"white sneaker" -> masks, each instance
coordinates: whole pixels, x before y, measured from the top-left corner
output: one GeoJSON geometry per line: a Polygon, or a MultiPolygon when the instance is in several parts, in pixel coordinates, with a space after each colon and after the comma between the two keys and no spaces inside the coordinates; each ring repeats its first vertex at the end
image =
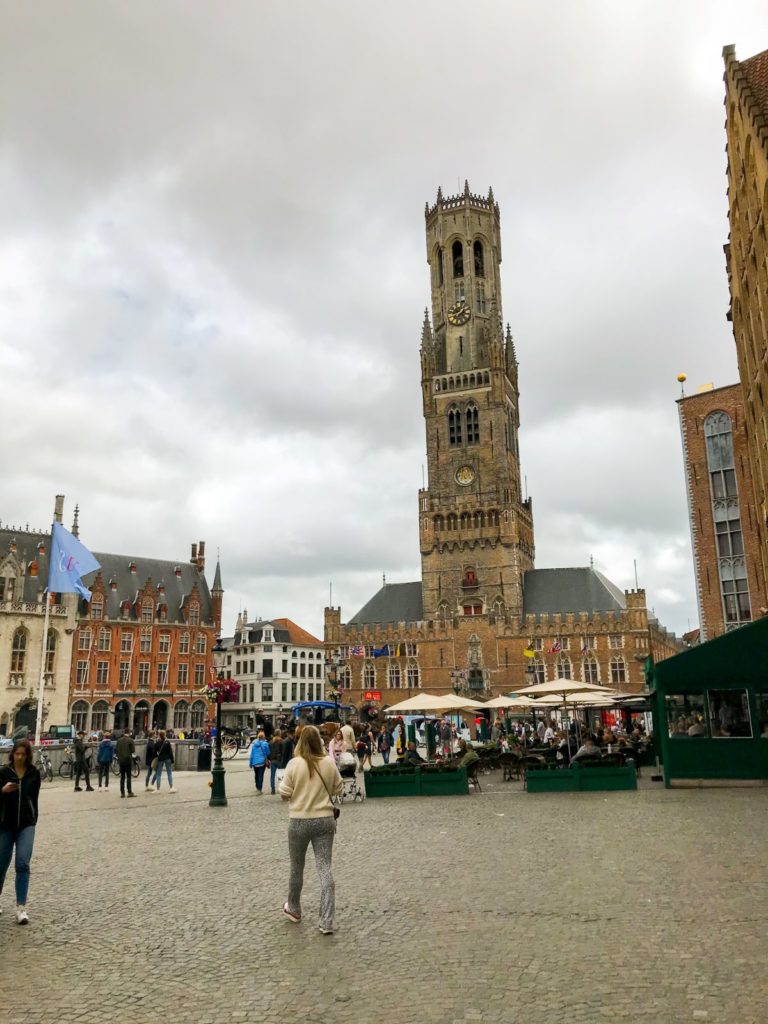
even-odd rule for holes
{"type": "Polygon", "coordinates": [[[169,793],[175,793],[178,791],[173,787],[172,786],[169,790],[169,793]]]}
{"type": "Polygon", "coordinates": [[[17,905],[16,910],[16,920],[19,925],[25,925],[29,923],[29,918],[25,908],[23,905],[17,905]]]}

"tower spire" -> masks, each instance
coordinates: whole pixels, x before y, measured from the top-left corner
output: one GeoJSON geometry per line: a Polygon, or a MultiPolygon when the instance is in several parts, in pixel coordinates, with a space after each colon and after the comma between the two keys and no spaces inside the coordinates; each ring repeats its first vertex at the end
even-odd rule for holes
{"type": "Polygon", "coordinates": [[[80,505],[76,504],[74,509],[72,529],[71,532],[74,537],[79,538],[79,506],[80,505]]]}

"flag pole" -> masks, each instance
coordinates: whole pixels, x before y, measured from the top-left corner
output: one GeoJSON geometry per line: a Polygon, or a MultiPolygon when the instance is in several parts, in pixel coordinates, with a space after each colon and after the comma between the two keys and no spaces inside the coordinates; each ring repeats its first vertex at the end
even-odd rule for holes
{"type": "Polygon", "coordinates": [[[42,643],[42,650],[39,680],[37,705],[35,739],[35,746],[40,746],[40,740],[44,697],[45,675],[47,651],[47,642],[50,614],[50,595],[47,586],[44,592],[45,600],[45,612],[42,643]]]}

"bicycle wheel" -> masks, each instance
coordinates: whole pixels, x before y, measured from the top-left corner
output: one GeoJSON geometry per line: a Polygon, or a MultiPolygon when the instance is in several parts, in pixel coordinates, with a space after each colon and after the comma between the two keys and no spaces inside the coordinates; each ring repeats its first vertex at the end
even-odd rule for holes
{"type": "Polygon", "coordinates": [[[73,764],[72,761],[67,759],[62,762],[59,768],[59,774],[62,779],[67,779],[71,778],[72,774],[72,768],[73,764]]]}
{"type": "Polygon", "coordinates": [[[134,760],[132,764],[131,774],[133,778],[138,778],[141,773],[141,767],[138,761],[134,760]]]}
{"type": "Polygon", "coordinates": [[[119,764],[117,759],[118,758],[114,757],[111,763],[111,769],[114,775],[117,776],[119,775],[119,764]]]}
{"type": "Polygon", "coordinates": [[[53,771],[52,766],[50,761],[46,761],[44,768],[44,777],[47,781],[52,782],[53,778],[53,771]]]}
{"type": "Polygon", "coordinates": [[[238,745],[236,740],[232,739],[225,740],[222,740],[222,757],[226,759],[230,759],[234,758],[238,750],[238,745]]]}

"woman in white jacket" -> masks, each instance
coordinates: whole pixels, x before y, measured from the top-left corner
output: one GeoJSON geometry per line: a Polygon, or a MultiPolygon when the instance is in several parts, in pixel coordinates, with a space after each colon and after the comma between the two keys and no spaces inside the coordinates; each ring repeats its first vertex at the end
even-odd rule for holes
{"type": "Polygon", "coordinates": [[[334,762],[327,756],[318,728],[307,725],[302,732],[279,788],[281,798],[289,802],[289,820],[288,839],[290,870],[288,900],[283,906],[283,912],[292,922],[299,923],[302,917],[300,901],[307,847],[312,843],[320,884],[320,931],[324,934],[333,934],[335,907],[335,887],[332,872],[332,852],[336,823],[332,798],[342,792],[342,781],[334,762]]]}

